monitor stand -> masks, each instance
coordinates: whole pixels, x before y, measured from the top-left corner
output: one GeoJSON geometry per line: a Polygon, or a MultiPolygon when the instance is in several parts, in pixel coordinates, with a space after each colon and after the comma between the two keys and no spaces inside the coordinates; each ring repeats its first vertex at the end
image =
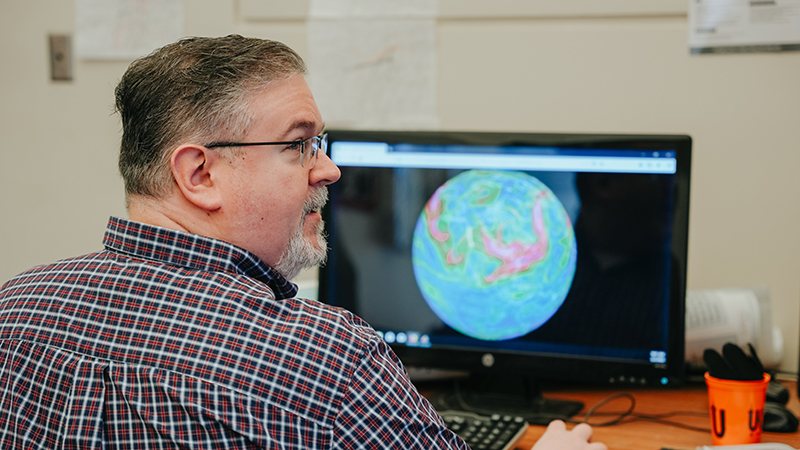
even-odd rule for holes
{"type": "Polygon", "coordinates": [[[566,400],[544,398],[533,377],[525,376],[472,374],[469,378],[453,380],[451,385],[428,396],[431,403],[437,411],[452,410],[470,411],[482,415],[498,414],[523,416],[530,424],[545,425],[556,419],[567,420],[579,412],[584,406],[583,402],[566,400]]]}

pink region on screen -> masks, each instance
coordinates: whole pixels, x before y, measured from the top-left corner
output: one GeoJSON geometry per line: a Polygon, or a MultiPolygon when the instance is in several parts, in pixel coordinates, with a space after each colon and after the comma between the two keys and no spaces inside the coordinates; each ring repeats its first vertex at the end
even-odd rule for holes
{"type": "Polygon", "coordinates": [[[464,259],[464,255],[456,255],[455,253],[455,249],[451,249],[447,254],[446,256],[446,260],[447,264],[453,265],[461,263],[464,259]]]}
{"type": "Polygon", "coordinates": [[[427,220],[427,224],[429,232],[434,239],[440,242],[444,242],[448,240],[450,236],[449,233],[445,232],[439,230],[438,225],[439,219],[442,213],[442,203],[440,197],[440,189],[435,192],[428,203],[425,208],[427,220]]]}
{"type": "Polygon", "coordinates": [[[541,193],[537,196],[532,212],[533,231],[537,237],[537,242],[530,244],[526,244],[519,242],[512,242],[508,244],[502,244],[502,228],[498,229],[495,239],[483,230],[482,234],[483,242],[487,253],[500,259],[503,263],[491,274],[485,278],[485,282],[490,282],[519,273],[528,269],[535,263],[541,260],[546,256],[549,244],[545,226],[542,207],[539,199],[547,194],[541,193]]]}

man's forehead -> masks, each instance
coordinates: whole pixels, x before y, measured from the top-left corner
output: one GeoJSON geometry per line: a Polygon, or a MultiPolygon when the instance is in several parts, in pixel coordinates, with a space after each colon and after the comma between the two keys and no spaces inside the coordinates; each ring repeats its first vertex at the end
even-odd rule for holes
{"type": "Polygon", "coordinates": [[[289,134],[295,134],[299,131],[305,134],[315,133],[322,130],[323,125],[319,110],[312,94],[303,76],[293,76],[288,78],[272,82],[266,89],[261,89],[251,97],[249,109],[253,116],[252,131],[269,129],[271,137],[283,140],[287,139],[289,134]]]}

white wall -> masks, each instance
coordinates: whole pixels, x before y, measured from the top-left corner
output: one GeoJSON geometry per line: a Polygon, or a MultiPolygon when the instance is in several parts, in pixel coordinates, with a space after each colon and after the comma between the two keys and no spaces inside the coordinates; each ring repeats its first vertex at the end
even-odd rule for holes
{"type": "MultiPolygon", "coordinates": [[[[800,168],[800,53],[690,56],[687,47],[687,20],[684,0],[594,2],[440,0],[441,15],[437,28],[439,118],[443,129],[495,131],[688,133],[695,139],[690,222],[689,289],[764,286],[770,287],[776,324],[783,330],[786,346],[782,370],[797,372],[800,311],[800,168]]],[[[74,82],[49,81],[47,35],[74,32],[72,2],[61,0],[4,0],[0,5],[0,135],[3,147],[0,153],[0,281],[31,266],[99,249],[107,215],[124,215],[122,185],[115,168],[120,123],[112,112],[114,86],[128,62],[74,62],[74,82]]],[[[186,0],[186,35],[242,34],[284,41],[302,54],[307,54],[304,19],[308,4],[298,0],[186,0]]]]}

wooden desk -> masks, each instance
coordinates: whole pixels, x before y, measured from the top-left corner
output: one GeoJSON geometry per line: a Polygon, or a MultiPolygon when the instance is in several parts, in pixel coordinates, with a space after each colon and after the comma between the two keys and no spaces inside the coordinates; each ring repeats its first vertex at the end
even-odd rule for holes
{"type": "MultiPolygon", "coordinates": [[[[586,405],[583,411],[573,419],[581,419],[586,411],[598,403],[612,395],[623,392],[631,393],[636,401],[634,413],[653,414],[661,414],[676,411],[692,411],[705,413],[703,417],[689,416],[676,416],[668,419],[672,421],[709,430],[710,424],[706,386],[701,384],[694,383],[679,389],[670,390],[628,387],[589,388],[577,390],[573,387],[544,386],[544,395],[549,398],[556,398],[582,401],[586,405]]],[[[693,450],[698,446],[712,445],[710,431],[693,431],[650,421],[628,418],[621,424],[605,427],[594,427],[594,441],[604,442],[611,450],[659,450],[663,448],[693,450]]],[[[762,433],[762,442],[778,442],[787,444],[795,448],[800,448],[800,433],[766,433],[762,433]]],[[[516,448],[529,450],[546,429],[542,426],[530,426],[527,432],[516,444],[516,448]]],[[[796,415],[800,415],[800,402],[797,397],[796,382],[781,380],[791,392],[788,408],[796,415]]],[[[626,411],[631,403],[623,399],[612,402],[599,411],[626,411]]],[[[610,416],[601,416],[593,420],[606,421],[610,416]]],[[[574,427],[568,424],[568,429],[574,427]]]]}

